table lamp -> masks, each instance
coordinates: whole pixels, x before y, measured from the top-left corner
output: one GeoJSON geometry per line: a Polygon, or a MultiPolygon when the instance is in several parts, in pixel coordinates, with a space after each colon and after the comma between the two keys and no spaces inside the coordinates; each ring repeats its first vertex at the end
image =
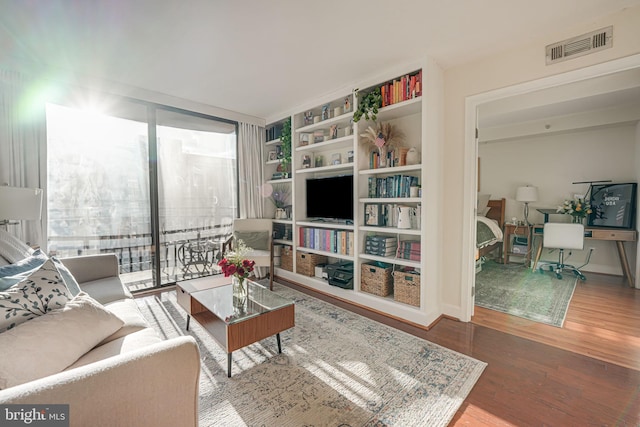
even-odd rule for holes
{"type": "Polygon", "coordinates": [[[0,226],[4,224],[5,228],[9,224],[15,224],[9,221],[30,220],[40,220],[41,216],[42,196],[42,189],[34,188],[23,188],[4,186],[0,186],[0,226]]]}
{"type": "Polygon", "coordinates": [[[524,202],[524,212],[525,224],[528,226],[532,224],[528,220],[529,209],[528,205],[530,202],[534,202],[538,200],[538,192],[537,187],[531,186],[523,186],[517,188],[516,196],[516,200],[520,202],[524,202]]]}

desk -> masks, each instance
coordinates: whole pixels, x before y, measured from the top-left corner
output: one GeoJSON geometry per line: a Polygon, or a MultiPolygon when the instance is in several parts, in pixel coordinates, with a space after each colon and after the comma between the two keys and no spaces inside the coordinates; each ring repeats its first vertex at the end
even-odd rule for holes
{"type": "MultiPolygon", "coordinates": [[[[624,242],[633,242],[637,241],[637,230],[626,230],[603,228],[585,227],[585,239],[608,241],[615,241],[622,269],[625,277],[631,287],[635,287],[634,279],[631,273],[624,245],[624,242]]],[[[535,258],[532,269],[535,270],[542,251],[542,242],[539,242],[535,258]]],[[[543,236],[544,225],[533,225],[533,235],[543,236]]]]}
{"type": "Polygon", "coordinates": [[[503,264],[509,264],[509,256],[518,256],[525,257],[525,265],[529,266],[531,259],[531,226],[508,224],[510,223],[505,223],[503,233],[503,264]],[[511,247],[511,236],[513,235],[523,236],[527,237],[527,250],[525,254],[512,252],[511,247]]]}

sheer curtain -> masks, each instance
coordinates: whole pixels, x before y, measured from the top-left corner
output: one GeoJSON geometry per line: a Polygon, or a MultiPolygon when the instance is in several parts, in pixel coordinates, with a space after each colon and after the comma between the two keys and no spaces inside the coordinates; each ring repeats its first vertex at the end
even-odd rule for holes
{"type": "Polygon", "coordinates": [[[256,125],[240,122],[238,136],[238,170],[239,208],[240,218],[262,218],[264,213],[263,210],[263,198],[262,194],[263,176],[263,160],[262,147],[265,142],[265,128],[256,125]]]}
{"type": "Polygon", "coordinates": [[[42,217],[41,221],[23,221],[19,225],[9,226],[9,231],[24,241],[34,245],[46,246],[45,224],[46,224],[46,159],[46,113],[44,100],[38,98],[37,86],[34,82],[30,82],[18,72],[0,68],[0,185],[8,185],[18,187],[43,188],[45,192],[43,199],[42,217]]]}

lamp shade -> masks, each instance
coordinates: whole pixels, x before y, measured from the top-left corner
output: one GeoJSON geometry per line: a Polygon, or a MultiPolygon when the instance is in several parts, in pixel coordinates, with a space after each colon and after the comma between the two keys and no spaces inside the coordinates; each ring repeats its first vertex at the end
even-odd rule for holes
{"type": "Polygon", "coordinates": [[[516,200],[520,202],[534,202],[538,200],[538,191],[537,187],[530,186],[517,187],[516,200]]]}
{"type": "Polygon", "coordinates": [[[0,186],[0,221],[5,220],[39,220],[41,217],[42,195],[42,189],[34,188],[23,188],[4,186],[0,186]]]}

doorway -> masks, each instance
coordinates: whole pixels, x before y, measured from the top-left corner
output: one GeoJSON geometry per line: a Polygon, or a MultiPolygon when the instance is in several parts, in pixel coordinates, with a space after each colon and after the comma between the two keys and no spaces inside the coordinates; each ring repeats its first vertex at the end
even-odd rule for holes
{"type": "MultiPolygon", "coordinates": [[[[520,101],[519,97],[529,98],[528,108],[540,113],[552,106],[558,106],[562,103],[584,97],[584,93],[562,94],[561,88],[566,87],[597,78],[615,77],[616,73],[640,68],[640,54],[629,57],[542,79],[469,97],[466,101],[465,148],[465,191],[464,210],[468,215],[464,225],[462,270],[461,293],[462,321],[470,321],[474,311],[474,302],[473,291],[475,284],[475,265],[474,261],[476,225],[475,214],[478,165],[478,143],[477,132],[479,115],[483,108],[490,110],[495,107],[507,108],[516,101],[520,101]],[[553,96],[548,92],[543,96],[538,95],[544,91],[554,87],[553,96]]],[[[636,262],[636,277],[639,269],[640,262],[636,262]]]]}

